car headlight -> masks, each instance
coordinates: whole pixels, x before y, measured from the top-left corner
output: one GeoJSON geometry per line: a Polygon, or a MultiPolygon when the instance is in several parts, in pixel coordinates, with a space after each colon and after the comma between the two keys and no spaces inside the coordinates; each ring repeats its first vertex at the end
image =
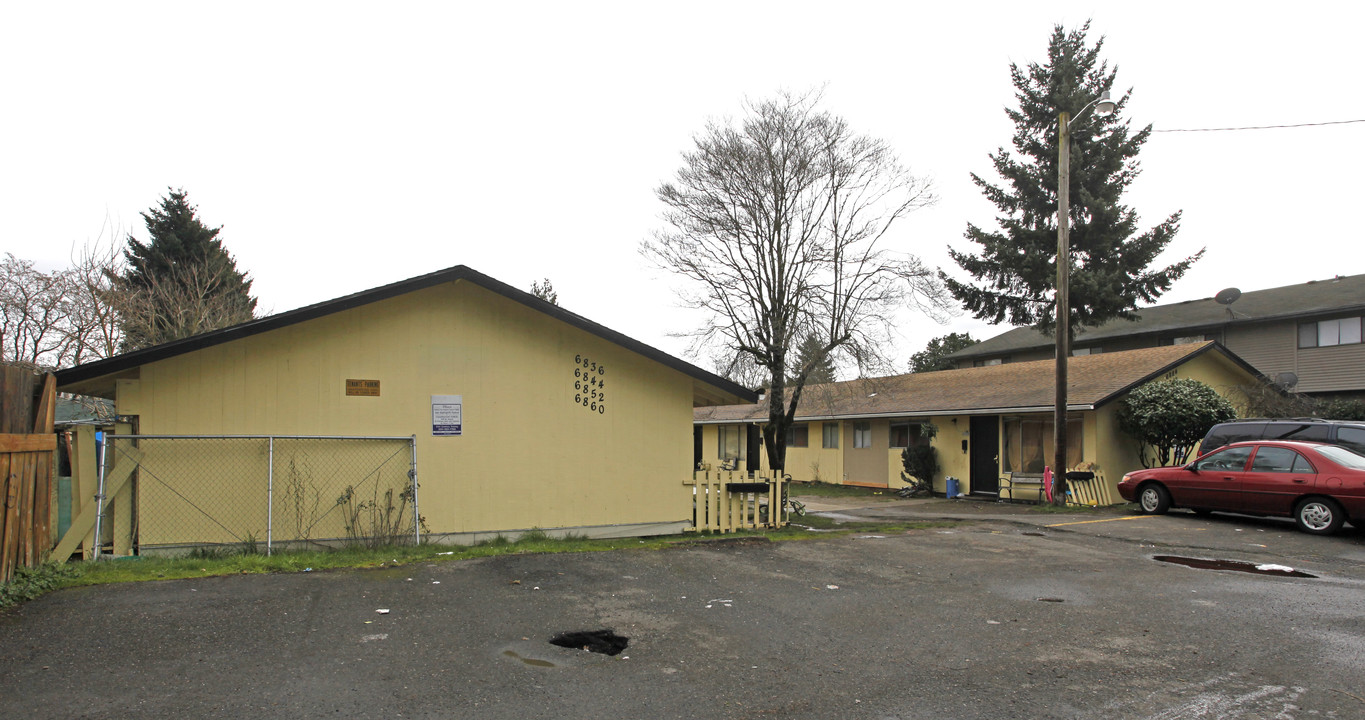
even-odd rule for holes
{"type": "Polygon", "coordinates": [[[1126,484],[1130,482],[1131,476],[1130,474],[1126,474],[1122,477],[1121,484],[1126,484]]]}

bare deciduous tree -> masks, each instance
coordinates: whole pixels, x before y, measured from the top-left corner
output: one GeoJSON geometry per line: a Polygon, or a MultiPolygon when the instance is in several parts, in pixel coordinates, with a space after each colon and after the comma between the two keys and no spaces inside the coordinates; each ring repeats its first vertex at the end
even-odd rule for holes
{"type": "Polygon", "coordinates": [[[667,208],[662,216],[669,226],[641,246],[643,255],[689,281],[684,303],[707,312],[707,322],[694,333],[694,348],[720,345],[750,358],[771,377],[764,441],[772,467],[784,468],[786,431],[792,422],[809,372],[831,356],[862,373],[886,368],[893,315],[908,305],[937,316],[948,313],[948,297],[934,271],[909,254],[894,254],[878,245],[894,222],[908,213],[935,201],[927,181],[909,173],[884,141],[854,133],[843,119],[818,109],[819,93],[781,94],[769,101],[746,104],[746,115],[739,124],[712,122],[694,141],[674,182],[662,184],[655,192],[667,208]],[[793,347],[808,335],[819,339],[819,349],[806,355],[804,367],[788,367],[793,347]]]}
{"type": "Polygon", "coordinates": [[[116,281],[111,296],[120,327],[126,335],[143,338],[155,338],[158,344],[185,338],[247,321],[253,316],[244,308],[239,295],[224,292],[240,284],[240,276],[225,266],[215,266],[204,263],[177,265],[145,278],[140,286],[116,281]]]}
{"type": "Polygon", "coordinates": [[[67,325],[67,305],[64,299],[66,283],[65,275],[60,272],[47,273],[38,270],[33,262],[18,258],[7,252],[0,264],[0,360],[21,363],[47,369],[58,367],[69,356],[71,342],[67,325]]]}
{"type": "Polygon", "coordinates": [[[95,242],[83,246],[77,251],[73,251],[72,265],[66,272],[71,332],[75,341],[72,365],[109,357],[118,352],[122,339],[117,308],[118,302],[114,294],[114,280],[123,270],[123,256],[119,238],[127,233],[107,221],[105,227],[95,242]]]}
{"type": "Polygon", "coordinates": [[[46,369],[65,367],[111,356],[118,351],[121,337],[117,313],[118,300],[113,293],[114,278],[122,269],[120,230],[113,222],[108,220],[97,239],[72,251],[72,266],[47,273],[38,270],[33,262],[7,254],[0,266],[0,359],[25,363],[46,369]]]}

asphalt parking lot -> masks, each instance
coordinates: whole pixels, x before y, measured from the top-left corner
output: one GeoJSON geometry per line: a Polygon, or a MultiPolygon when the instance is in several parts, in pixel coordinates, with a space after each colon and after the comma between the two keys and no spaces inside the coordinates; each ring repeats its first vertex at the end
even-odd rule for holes
{"type": "Polygon", "coordinates": [[[497,718],[1365,718],[1365,535],[1356,529],[1330,539],[1299,534],[1288,521],[1222,516],[1133,517],[1114,512],[1046,515],[992,503],[889,500],[875,503],[817,501],[811,506],[841,518],[934,518],[944,525],[888,535],[820,536],[804,541],[705,541],[664,551],[619,550],[575,555],[522,555],[461,562],[431,562],[365,571],[209,578],[62,591],[0,614],[0,716],[29,718],[338,717],[497,718]],[[556,632],[607,628],[630,640],[616,657],[549,645],[556,632]],[[1160,554],[1293,568],[1314,578],[1198,569],[1153,559],[1160,554]]]}

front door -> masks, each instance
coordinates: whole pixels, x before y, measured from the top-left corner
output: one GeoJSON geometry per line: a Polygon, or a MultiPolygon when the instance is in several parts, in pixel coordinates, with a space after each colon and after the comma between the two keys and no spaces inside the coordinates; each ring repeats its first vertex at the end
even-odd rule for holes
{"type": "Polygon", "coordinates": [[[760,465],[762,442],[760,427],[754,423],[747,426],[747,448],[746,471],[753,473],[760,471],[760,465]]]}
{"type": "MultiPolygon", "coordinates": [[[[996,495],[999,490],[999,416],[972,416],[970,420],[970,484],[971,494],[996,495]]],[[[948,447],[946,451],[951,452],[954,448],[948,447]]]]}

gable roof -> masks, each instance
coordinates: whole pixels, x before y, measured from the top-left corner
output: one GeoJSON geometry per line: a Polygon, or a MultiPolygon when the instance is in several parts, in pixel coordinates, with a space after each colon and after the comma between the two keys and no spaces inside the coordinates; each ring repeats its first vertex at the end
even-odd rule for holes
{"type": "MultiPolygon", "coordinates": [[[[1365,274],[1361,274],[1243,293],[1233,304],[1224,306],[1209,298],[1137,309],[1138,320],[1114,319],[1099,326],[1078,331],[1073,340],[1073,346],[1118,337],[1186,331],[1193,335],[1195,331],[1276,320],[1289,320],[1335,312],[1365,311],[1365,274]]],[[[1016,351],[1040,349],[1053,346],[1055,339],[1031,327],[1019,327],[946,356],[954,360],[1005,354],[1016,351]]]]}
{"type": "MultiPolygon", "coordinates": [[[[811,386],[804,391],[795,419],[802,421],[839,418],[917,416],[952,414],[997,414],[1005,412],[1038,412],[1054,410],[1055,363],[1051,359],[974,368],[920,373],[811,386]]],[[[1068,409],[1089,410],[1115,400],[1132,389],[1206,353],[1218,353],[1253,377],[1260,377],[1256,370],[1215,342],[1167,346],[1070,358],[1068,366],[1068,409]]],[[[704,424],[767,421],[767,406],[762,403],[694,409],[694,422],[704,424]]]]}
{"type": "Polygon", "coordinates": [[[736,399],[753,400],[757,396],[751,390],[516,288],[462,265],[453,267],[379,287],[213,331],[62,370],[56,373],[58,388],[111,397],[115,377],[146,364],[311,320],[438,285],[458,281],[467,281],[685,374],[694,379],[694,400],[704,403],[732,402],[736,399]]]}

